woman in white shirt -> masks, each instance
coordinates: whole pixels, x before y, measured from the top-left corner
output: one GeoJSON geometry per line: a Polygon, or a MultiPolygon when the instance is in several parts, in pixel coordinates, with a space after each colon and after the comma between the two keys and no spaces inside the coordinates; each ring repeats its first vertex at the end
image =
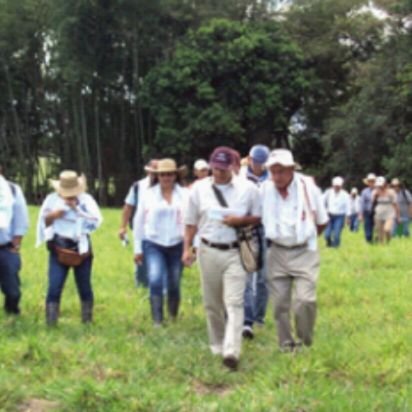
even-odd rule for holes
{"type": "Polygon", "coordinates": [[[142,264],[144,255],[148,273],[152,317],[155,325],[160,326],[163,321],[163,278],[167,276],[168,294],[168,310],[170,318],[174,319],[177,317],[180,301],[180,281],[183,268],[181,260],[183,248],[183,210],[189,191],[180,185],[181,174],[174,160],[170,159],[159,160],[154,181],[150,188],[146,190],[139,203],[139,207],[134,222],[135,252],[135,260],[136,264],[142,264]]]}
{"type": "Polygon", "coordinates": [[[48,289],[46,300],[46,321],[49,326],[55,325],[58,321],[61,296],[70,267],[73,267],[76,284],[81,302],[81,314],[82,322],[87,323],[92,321],[93,303],[94,299],[91,281],[91,275],[93,255],[91,249],[90,234],[100,226],[102,218],[99,208],[92,196],[86,193],[86,183],[84,175],[78,176],[75,171],[66,170],[61,173],[58,181],[50,181],[55,191],[48,195],[42,204],[39,215],[37,230],[37,245],[45,241],[49,250],[48,289]]]}

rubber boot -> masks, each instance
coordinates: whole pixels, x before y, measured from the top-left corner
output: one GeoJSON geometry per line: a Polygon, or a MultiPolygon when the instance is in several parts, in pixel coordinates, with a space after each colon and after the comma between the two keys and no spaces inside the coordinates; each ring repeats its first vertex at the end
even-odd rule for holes
{"type": "Polygon", "coordinates": [[[170,298],[169,296],[168,301],[168,311],[169,315],[172,320],[176,320],[178,313],[180,303],[180,299],[178,298],[170,298]]]}
{"type": "Polygon", "coordinates": [[[91,323],[93,319],[93,302],[91,301],[82,301],[81,304],[81,319],[83,323],[91,323]]]}
{"type": "Polygon", "coordinates": [[[163,296],[151,296],[150,298],[151,308],[152,318],[155,326],[161,326],[163,321],[163,296]]]}
{"type": "Polygon", "coordinates": [[[51,303],[46,303],[46,324],[49,326],[54,326],[57,324],[59,315],[59,303],[57,302],[49,302],[51,303]]]}

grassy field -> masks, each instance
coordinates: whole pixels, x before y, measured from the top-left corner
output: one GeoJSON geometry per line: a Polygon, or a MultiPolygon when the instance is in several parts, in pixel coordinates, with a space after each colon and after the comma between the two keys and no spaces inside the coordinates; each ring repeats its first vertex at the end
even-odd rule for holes
{"type": "Polygon", "coordinates": [[[361,234],[344,233],[343,244],[339,250],[322,249],[322,263],[318,297],[319,313],[314,347],[298,355],[282,354],[277,351],[275,331],[270,308],[266,325],[258,330],[255,340],[244,344],[239,373],[231,373],[222,368],[220,359],[212,357],[208,349],[205,320],[199,288],[199,278],[195,269],[185,272],[182,286],[183,304],[180,320],[161,329],[153,329],[151,325],[147,292],[134,287],[132,249],[123,248],[116,237],[120,212],[116,210],[104,210],[105,223],[94,236],[95,262],[94,271],[95,307],[95,324],[88,326],[80,324],[79,304],[72,275],[68,280],[62,300],[62,314],[58,328],[47,330],[44,320],[44,301],[46,285],[46,248],[34,249],[34,229],[37,209],[31,207],[32,229],[24,244],[22,277],[22,316],[17,319],[0,314],[0,411],[279,411],[298,412],[321,411],[412,411],[412,289],[411,240],[396,239],[387,247],[366,245],[361,234]]]}

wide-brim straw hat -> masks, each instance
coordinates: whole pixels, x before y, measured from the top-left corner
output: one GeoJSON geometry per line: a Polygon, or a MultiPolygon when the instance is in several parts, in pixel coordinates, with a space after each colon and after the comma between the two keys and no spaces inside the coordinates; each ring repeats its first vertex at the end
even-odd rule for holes
{"type": "Polygon", "coordinates": [[[175,173],[181,175],[183,175],[187,173],[187,168],[186,166],[182,166],[178,167],[174,159],[166,158],[165,159],[161,159],[157,162],[157,166],[156,170],[153,170],[153,173],[157,174],[164,173],[175,173]]]}
{"type": "Polygon", "coordinates": [[[375,174],[374,173],[369,173],[363,180],[363,182],[366,186],[369,182],[373,181],[376,181],[376,177],[377,178],[375,174]]]}
{"type": "Polygon", "coordinates": [[[58,194],[63,197],[73,197],[77,196],[86,191],[87,187],[85,174],[79,176],[75,171],[69,170],[63,170],[59,176],[59,180],[50,180],[51,185],[58,194]]]}

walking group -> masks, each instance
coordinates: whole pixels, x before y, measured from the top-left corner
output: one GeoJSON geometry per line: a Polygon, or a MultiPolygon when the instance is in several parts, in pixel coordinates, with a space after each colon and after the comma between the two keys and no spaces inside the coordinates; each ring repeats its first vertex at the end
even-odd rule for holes
{"type": "MultiPolygon", "coordinates": [[[[395,178],[390,189],[384,178],[369,174],[365,180],[367,186],[359,196],[355,188],[349,194],[343,189],[344,179],[336,176],[332,181],[332,187],[323,194],[312,177],[299,172],[292,153],[285,149],[271,150],[263,145],[255,145],[243,161],[238,152],[228,147],[218,147],[212,152],[208,161],[201,159],[194,164],[195,181],[189,186],[184,181],[187,170],[168,158],[153,160],[144,168],[148,176],[132,184],[125,200],[119,233],[121,239],[127,243],[127,226],[132,226],[137,285],[149,288],[151,318],[155,327],[162,327],[166,308],[170,320],[177,320],[181,301],[181,280],[183,269],[196,263],[199,268],[210,350],[215,355],[221,356],[223,365],[232,370],[237,369],[241,352],[242,339],[254,337],[254,324],[263,324],[269,295],[273,297],[279,348],[285,352],[294,352],[312,344],[317,311],[316,296],[319,268],[318,237],[326,227],[325,236],[328,247],[339,247],[342,227],[347,220],[355,232],[361,219],[364,223],[366,240],[372,243],[374,226],[380,241],[387,241],[393,233],[408,235],[409,207],[412,197],[395,178]],[[259,241],[259,263],[252,272],[242,257],[242,229],[252,228],[259,241]]],[[[48,252],[48,286],[45,304],[46,325],[53,326],[58,323],[61,297],[68,274],[72,267],[81,304],[81,321],[87,323],[92,322],[94,297],[91,279],[93,258],[91,235],[102,223],[102,216],[96,201],[87,192],[86,177],[66,169],[51,184],[54,191],[46,197],[40,209],[37,225],[37,246],[45,242],[48,252]]],[[[4,308],[7,313],[19,315],[20,287],[20,244],[28,228],[28,214],[25,198],[19,186],[6,180],[0,169],[0,285],[5,298],[4,308]]]]}
{"type": "Polygon", "coordinates": [[[387,244],[392,237],[409,237],[409,223],[412,212],[412,194],[401,183],[398,178],[393,178],[389,184],[383,176],[377,176],[373,173],[369,173],[363,180],[365,186],[360,195],[356,187],[352,188],[349,194],[344,188],[344,179],[339,176],[333,178],[331,187],[324,192],[324,201],[329,217],[329,222],[325,231],[326,243],[328,247],[340,247],[341,234],[346,222],[352,232],[358,232],[359,223],[363,221],[365,238],[368,243],[374,243],[387,244]]]}

